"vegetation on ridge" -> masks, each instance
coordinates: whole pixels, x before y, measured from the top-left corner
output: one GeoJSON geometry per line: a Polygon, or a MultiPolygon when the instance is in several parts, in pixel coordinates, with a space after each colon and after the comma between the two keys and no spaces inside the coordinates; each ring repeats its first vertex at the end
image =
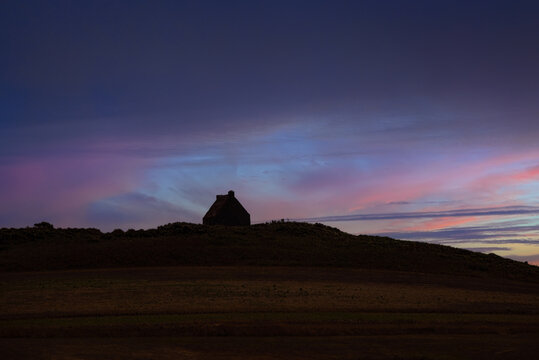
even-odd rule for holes
{"type": "Polygon", "coordinates": [[[396,240],[385,237],[347,234],[335,228],[323,225],[293,222],[273,222],[246,227],[210,226],[187,223],[173,223],[146,230],[115,230],[106,234],[97,229],[54,228],[51,224],[41,223],[34,226],[20,229],[0,229],[0,269],[9,271],[117,267],[194,265],[258,265],[281,266],[320,266],[365,268],[482,276],[486,275],[535,281],[539,282],[539,268],[491,254],[487,255],[446,246],[417,242],[396,240]]]}

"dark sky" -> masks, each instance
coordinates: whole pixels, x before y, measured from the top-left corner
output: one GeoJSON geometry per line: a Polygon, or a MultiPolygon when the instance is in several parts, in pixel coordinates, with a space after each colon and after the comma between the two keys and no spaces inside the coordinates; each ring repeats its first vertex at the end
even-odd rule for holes
{"type": "MultiPolygon", "coordinates": [[[[467,247],[493,247],[475,230],[487,228],[499,235],[490,241],[510,239],[505,230],[521,224],[523,233],[510,233],[523,241],[539,239],[539,218],[534,211],[492,215],[492,208],[529,209],[539,207],[539,3],[530,1],[23,1],[3,1],[0,5],[0,124],[0,226],[26,226],[45,219],[60,226],[94,226],[104,229],[154,226],[178,219],[199,222],[216,195],[233,188],[256,222],[280,218],[325,218],[348,232],[395,233],[421,240],[447,230],[473,234],[467,247]],[[401,219],[365,220],[363,214],[405,214],[401,219]],[[466,216],[452,216],[455,210],[484,209],[466,216]],[[406,214],[420,212],[425,216],[411,219],[406,214]],[[355,220],[334,222],[356,214],[355,220]],[[441,210],[446,217],[431,217],[441,210]]],[[[539,249],[529,241],[520,246],[500,246],[502,255],[539,259],[539,249]]]]}

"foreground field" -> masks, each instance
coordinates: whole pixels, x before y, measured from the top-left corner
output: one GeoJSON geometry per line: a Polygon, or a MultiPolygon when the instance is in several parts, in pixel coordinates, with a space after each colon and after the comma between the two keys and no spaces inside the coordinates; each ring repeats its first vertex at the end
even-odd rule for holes
{"type": "Polygon", "coordinates": [[[289,358],[293,359],[424,358],[454,359],[461,358],[520,358],[537,354],[539,333],[539,287],[537,283],[487,278],[362,269],[274,267],[168,267],[152,268],[111,269],[0,273],[0,348],[7,358],[52,359],[169,359],[245,358],[260,359],[289,358]]]}
{"type": "Polygon", "coordinates": [[[302,337],[150,337],[124,338],[58,338],[36,339],[0,339],[4,359],[55,359],[62,360],[85,359],[97,360],[106,359],[131,360],[162,359],[166,360],[191,359],[255,359],[259,360],[276,359],[351,359],[412,359],[416,360],[423,359],[534,359],[539,349],[535,338],[518,335],[457,335],[453,334],[437,335],[422,334],[418,335],[302,337]]]}

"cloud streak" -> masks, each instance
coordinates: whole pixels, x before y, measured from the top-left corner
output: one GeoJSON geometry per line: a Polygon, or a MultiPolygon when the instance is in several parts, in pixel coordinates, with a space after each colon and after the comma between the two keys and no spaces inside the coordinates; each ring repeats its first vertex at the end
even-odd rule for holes
{"type": "Polygon", "coordinates": [[[133,192],[107,198],[93,202],[87,207],[86,216],[89,223],[98,223],[103,224],[105,230],[111,230],[117,228],[138,228],[143,221],[148,226],[156,227],[166,222],[185,221],[192,221],[198,216],[172,203],[144,194],[133,192]]]}
{"type": "Polygon", "coordinates": [[[334,216],[317,217],[298,219],[292,219],[297,221],[318,222],[331,222],[354,221],[392,220],[409,219],[425,219],[434,218],[465,217],[501,216],[518,215],[532,215],[539,214],[539,207],[529,206],[507,206],[503,207],[480,208],[474,209],[462,209],[442,211],[405,212],[391,213],[367,214],[340,215],[334,216]]]}

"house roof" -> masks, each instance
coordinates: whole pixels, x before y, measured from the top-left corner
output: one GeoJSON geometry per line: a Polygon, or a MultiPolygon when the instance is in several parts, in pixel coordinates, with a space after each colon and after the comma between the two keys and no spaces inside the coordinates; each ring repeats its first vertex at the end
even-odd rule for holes
{"type": "Polygon", "coordinates": [[[228,195],[217,195],[216,201],[214,202],[204,217],[212,217],[217,216],[217,215],[225,206],[228,199],[228,195]]]}
{"type": "Polygon", "coordinates": [[[247,211],[235,197],[234,191],[230,190],[227,195],[216,195],[216,201],[212,205],[203,218],[209,218],[218,216],[219,214],[231,205],[238,210],[240,209],[248,213],[247,211]]]}

